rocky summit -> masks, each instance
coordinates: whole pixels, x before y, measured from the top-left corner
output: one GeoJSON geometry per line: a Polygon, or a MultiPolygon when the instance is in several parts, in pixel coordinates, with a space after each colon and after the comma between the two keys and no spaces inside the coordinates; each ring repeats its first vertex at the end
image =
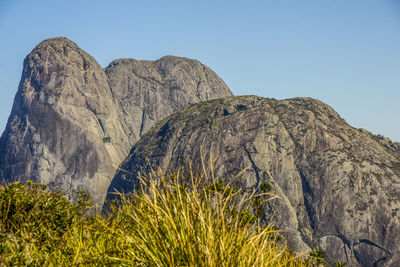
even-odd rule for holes
{"type": "Polygon", "coordinates": [[[214,100],[191,105],[159,122],[134,145],[128,157],[120,166],[124,171],[118,171],[108,190],[108,200],[113,197],[113,192],[131,192],[138,183],[138,173],[145,174],[161,168],[167,174],[190,164],[194,167],[202,158],[213,154],[215,177],[233,177],[242,170],[248,168],[237,180],[237,184],[246,190],[267,190],[280,197],[269,201],[262,207],[264,220],[271,221],[278,227],[285,230],[284,234],[288,237],[290,245],[296,251],[303,252],[319,247],[325,250],[330,259],[346,263],[350,266],[400,266],[400,144],[349,125],[329,106],[317,100],[306,98],[297,98],[280,101],[253,96],[242,96],[214,100]]]}
{"type": "Polygon", "coordinates": [[[121,118],[127,126],[125,133],[129,138],[130,146],[125,148],[130,149],[135,142],[155,123],[176,111],[189,104],[201,101],[224,97],[233,95],[222,79],[217,76],[213,71],[196,60],[171,56],[166,56],[156,61],[140,61],[132,59],[121,59],[115,60],[109,64],[105,71],[109,79],[109,83],[114,94],[120,101],[122,105],[121,110],[123,114],[121,118]]]}
{"type": "Polygon", "coordinates": [[[129,59],[114,60],[105,70],[88,54],[67,38],[53,38],[41,42],[24,60],[22,76],[6,128],[0,139],[0,177],[2,182],[23,181],[31,180],[49,185],[52,189],[60,189],[73,196],[77,190],[85,190],[92,196],[96,206],[101,207],[108,187],[115,173],[115,168],[128,154],[132,146],[153,124],[188,104],[233,95],[225,83],[211,70],[196,60],[167,56],[154,62],[129,59]]]}
{"type": "Polygon", "coordinates": [[[131,59],[116,59],[104,69],[90,55],[66,38],[53,38],[42,42],[25,58],[22,76],[6,128],[0,139],[0,179],[2,183],[31,180],[49,185],[51,189],[61,190],[72,196],[79,190],[85,190],[92,196],[96,208],[101,208],[108,189],[107,199],[112,199],[115,191],[130,193],[139,183],[138,175],[159,169],[166,173],[200,167],[203,158],[212,158],[215,176],[246,192],[268,192],[279,197],[259,204],[256,210],[265,222],[271,222],[283,231],[291,248],[299,252],[307,252],[318,247],[324,249],[332,262],[339,261],[352,266],[400,266],[400,144],[365,130],[351,127],[328,105],[310,98],[297,98],[278,101],[255,96],[234,97],[224,82],[211,70],[196,60],[167,56],[155,61],[143,61],[131,59]],[[116,173],[116,165],[122,170],[116,173]]]}

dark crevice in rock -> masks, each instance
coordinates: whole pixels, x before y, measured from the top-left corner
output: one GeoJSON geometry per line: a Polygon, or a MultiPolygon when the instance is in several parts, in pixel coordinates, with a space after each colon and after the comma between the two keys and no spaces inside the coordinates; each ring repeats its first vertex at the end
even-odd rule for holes
{"type": "Polygon", "coordinates": [[[315,218],[315,211],[312,205],[311,201],[313,197],[313,192],[310,185],[309,184],[306,177],[305,176],[302,172],[303,171],[299,171],[300,177],[301,177],[303,196],[304,194],[304,204],[306,208],[307,214],[309,218],[312,229],[315,229],[316,225],[315,218]]]}
{"type": "Polygon", "coordinates": [[[239,104],[240,105],[236,105],[235,107],[237,111],[243,111],[248,109],[249,108],[245,105],[239,104]]]}
{"type": "Polygon", "coordinates": [[[365,259],[361,258],[361,254],[360,256],[355,247],[361,244],[366,244],[373,247],[377,248],[383,251],[386,255],[382,257],[375,260],[372,266],[379,266],[377,265],[391,258],[392,257],[392,253],[388,250],[371,241],[367,239],[359,239],[359,240],[353,243],[353,253],[358,263],[363,264],[364,261],[365,263],[365,259]]]}
{"type": "Polygon", "coordinates": [[[248,157],[248,158],[250,161],[255,172],[257,183],[256,187],[258,187],[260,184],[260,179],[259,170],[255,163],[254,162],[249,151],[247,149],[245,145],[243,145],[243,147],[248,157]]]}
{"type": "Polygon", "coordinates": [[[169,129],[169,123],[166,123],[160,130],[158,133],[159,136],[164,137],[166,137],[164,136],[168,133],[169,129]]]}
{"type": "Polygon", "coordinates": [[[391,255],[390,251],[387,250],[375,243],[367,239],[358,239],[360,240],[356,242],[352,245],[354,246],[359,245],[357,244],[363,243],[376,247],[384,251],[390,255],[391,255]]]}
{"type": "Polygon", "coordinates": [[[337,234],[329,233],[331,234],[325,234],[320,237],[321,238],[328,236],[333,236],[338,238],[342,241],[343,245],[343,249],[346,259],[347,262],[350,261],[350,257],[347,253],[347,251],[346,246],[350,251],[351,249],[351,243],[344,235],[339,233],[337,234]]]}
{"type": "Polygon", "coordinates": [[[103,134],[105,134],[105,130],[101,119],[100,120],[96,114],[96,117],[102,130],[103,134]]]}
{"type": "Polygon", "coordinates": [[[142,113],[142,118],[141,123],[139,136],[142,136],[144,131],[144,126],[146,117],[146,113],[144,109],[142,113]]]}
{"type": "Polygon", "coordinates": [[[131,68],[132,73],[139,78],[149,82],[153,82],[158,84],[162,86],[166,86],[165,85],[164,83],[159,81],[152,77],[145,77],[141,75],[140,75],[132,69],[131,68]]]}
{"type": "Polygon", "coordinates": [[[201,98],[200,91],[200,86],[202,82],[201,81],[200,79],[197,83],[196,88],[196,96],[200,99],[201,98]]]}

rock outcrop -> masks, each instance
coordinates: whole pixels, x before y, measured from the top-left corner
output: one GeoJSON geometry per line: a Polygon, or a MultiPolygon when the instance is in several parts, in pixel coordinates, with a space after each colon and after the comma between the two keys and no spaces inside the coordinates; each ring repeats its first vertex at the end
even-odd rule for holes
{"type": "Polygon", "coordinates": [[[115,172],[113,165],[118,165],[128,154],[131,147],[151,125],[187,104],[220,97],[232,95],[225,83],[213,72],[197,61],[184,58],[166,57],[155,62],[137,61],[130,59],[115,60],[105,71],[92,57],[66,38],[53,38],[42,42],[25,58],[21,81],[6,128],[0,139],[0,177],[3,182],[22,181],[31,180],[49,185],[52,189],[60,189],[72,195],[78,190],[84,190],[93,195],[96,206],[101,206],[108,187],[115,172]]]}
{"type": "Polygon", "coordinates": [[[140,139],[120,167],[128,172],[118,171],[110,186],[107,198],[112,200],[114,191],[131,192],[138,181],[137,173],[146,174],[159,168],[168,173],[192,163],[200,162],[200,153],[212,154],[216,161],[214,165],[216,177],[231,177],[250,165],[237,182],[242,187],[248,190],[260,190],[258,186],[264,184],[280,197],[263,205],[265,220],[271,220],[281,229],[285,230],[291,246],[299,252],[320,246],[335,261],[347,262],[351,266],[400,266],[400,145],[380,136],[373,135],[367,131],[351,127],[329,106],[317,100],[306,98],[297,98],[279,101],[252,96],[244,96],[213,100],[189,106],[158,123],[140,139]]]}
{"type": "Polygon", "coordinates": [[[213,71],[197,61],[184,58],[170,56],[166,56],[156,61],[140,61],[132,59],[121,59],[115,60],[104,70],[109,78],[111,88],[116,97],[122,102],[122,111],[125,115],[122,118],[128,127],[125,131],[131,142],[129,148],[156,122],[157,122],[188,104],[222,97],[231,96],[231,92],[222,79],[217,76],[213,71]]]}

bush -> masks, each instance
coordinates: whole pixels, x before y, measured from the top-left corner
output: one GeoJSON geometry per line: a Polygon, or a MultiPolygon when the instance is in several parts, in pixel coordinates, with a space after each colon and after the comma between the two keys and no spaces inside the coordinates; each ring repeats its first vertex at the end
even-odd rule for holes
{"type": "Polygon", "coordinates": [[[16,263],[28,256],[24,254],[29,252],[24,249],[32,246],[43,249],[50,249],[62,241],[63,235],[80,221],[90,205],[88,198],[83,192],[79,192],[79,197],[76,204],[71,203],[61,192],[48,192],[45,185],[29,182],[25,185],[18,182],[7,185],[0,188],[0,244],[1,260],[5,256],[3,252],[7,251],[12,254],[9,260],[16,263]]]}
{"type": "Polygon", "coordinates": [[[45,240],[46,238],[40,228],[46,229],[49,235],[59,237],[85,213],[90,204],[86,196],[82,192],[78,193],[84,198],[79,198],[77,204],[73,204],[60,192],[50,192],[46,191],[47,186],[36,183],[29,182],[25,185],[18,182],[4,186],[0,192],[0,218],[2,225],[2,229],[7,232],[19,233],[22,226],[39,240],[45,240]],[[38,232],[42,235],[37,236],[38,232]]]}
{"type": "Polygon", "coordinates": [[[103,143],[111,143],[111,137],[103,137],[103,143]]]}
{"type": "Polygon", "coordinates": [[[1,228],[0,243],[0,265],[48,265],[69,266],[73,265],[170,266],[296,266],[305,265],[305,260],[295,257],[286,247],[284,242],[279,242],[275,235],[276,229],[269,225],[263,225],[251,212],[250,208],[256,195],[232,189],[229,185],[201,177],[185,177],[179,174],[168,177],[159,174],[156,179],[143,183],[139,192],[127,196],[121,195],[120,205],[112,207],[113,212],[106,217],[98,215],[92,216],[84,216],[88,207],[87,196],[83,194],[76,203],[72,203],[61,194],[46,191],[45,186],[31,183],[24,185],[16,182],[0,189],[1,228]]]}

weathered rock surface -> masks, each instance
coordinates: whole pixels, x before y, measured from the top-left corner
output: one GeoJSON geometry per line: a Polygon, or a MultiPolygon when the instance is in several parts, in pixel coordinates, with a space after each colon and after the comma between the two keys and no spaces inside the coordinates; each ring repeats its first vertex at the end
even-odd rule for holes
{"type": "Polygon", "coordinates": [[[233,95],[223,81],[211,70],[196,60],[170,56],[166,56],[156,61],[140,61],[132,59],[121,59],[115,60],[104,70],[109,78],[112,91],[120,100],[122,104],[122,111],[125,115],[122,118],[125,122],[128,128],[125,133],[128,135],[131,142],[129,148],[155,123],[183,107],[188,104],[195,103],[201,101],[224,97],[233,95]]]}
{"type": "Polygon", "coordinates": [[[112,181],[107,198],[112,199],[114,191],[131,192],[137,182],[137,173],[149,173],[151,168],[171,172],[191,162],[200,162],[200,151],[210,153],[216,158],[215,171],[217,177],[229,177],[250,166],[237,183],[244,188],[253,189],[262,183],[271,185],[272,190],[281,198],[270,201],[264,208],[266,220],[272,219],[279,228],[284,229],[292,247],[298,251],[303,251],[320,245],[334,261],[346,262],[351,266],[400,266],[400,145],[380,136],[376,136],[364,130],[352,128],[331,108],[322,102],[308,98],[297,98],[279,101],[252,96],[244,96],[213,100],[189,106],[158,123],[139,140],[121,166],[132,174],[119,171],[112,181]]]}
{"type": "Polygon", "coordinates": [[[65,38],[56,38],[43,41],[25,58],[21,80],[8,123],[0,141],[0,177],[3,182],[34,180],[65,191],[72,195],[75,191],[83,189],[93,195],[96,206],[101,206],[112,178],[115,173],[114,165],[118,165],[128,154],[131,147],[151,125],[187,104],[233,94],[217,75],[197,61],[183,58],[166,57],[154,62],[137,61],[129,59],[115,61],[104,71],[95,59],[79,48],[76,44],[65,38]]]}

